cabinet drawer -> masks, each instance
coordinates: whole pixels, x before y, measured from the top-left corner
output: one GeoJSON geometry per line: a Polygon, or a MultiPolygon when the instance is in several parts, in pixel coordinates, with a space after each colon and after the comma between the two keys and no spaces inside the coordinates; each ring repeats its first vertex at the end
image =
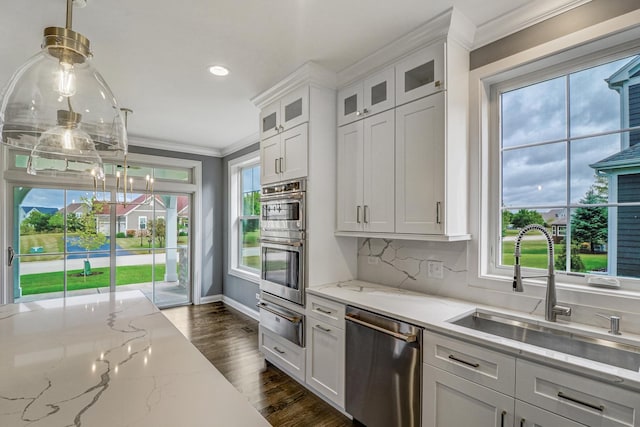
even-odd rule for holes
{"type": "Polygon", "coordinates": [[[307,295],[307,313],[308,315],[333,326],[344,330],[345,305],[343,304],[312,295],[307,295]]]}
{"type": "Polygon", "coordinates": [[[261,326],[259,328],[259,346],[266,359],[273,363],[300,381],[304,382],[305,378],[305,349],[294,344],[280,337],[276,334],[261,326]]]}
{"type": "Polygon", "coordinates": [[[482,385],[509,395],[514,395],[515,381],[515,358],[507,355],[478,346],[432,333],[428,332],[424,334],[424,362],[482,385]]]}
{"type": "Polygon", "coordinates": [[[559,370],[522,360],[517,360],[518,381],[516,388],[516,398],[522,400],[573,420],[591,426],[639,426],[640,393],[627,390],[559,370]]]}

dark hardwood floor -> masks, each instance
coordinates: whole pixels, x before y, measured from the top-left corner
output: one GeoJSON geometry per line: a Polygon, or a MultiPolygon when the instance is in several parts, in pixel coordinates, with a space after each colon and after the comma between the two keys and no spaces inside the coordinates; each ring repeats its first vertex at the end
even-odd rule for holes
{"type": "Polygon", "coordinates": [[[209,304],[166,309],[162,311],[165,315],[202,353],[251,403],[273,426],[318,426],[327,427],[352,426],[352,422],[346,417],[271,364],[265,364],[264,358],[258,350],[258,322],[241,313],[219,302],[209,304]]]}

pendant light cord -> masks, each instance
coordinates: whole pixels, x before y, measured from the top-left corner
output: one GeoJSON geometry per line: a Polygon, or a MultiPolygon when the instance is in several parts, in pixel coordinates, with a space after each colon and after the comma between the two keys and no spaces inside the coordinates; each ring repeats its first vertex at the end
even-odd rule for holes
{"type": "Polygon", "coordinates": [[[67,0],[66,19],[66,29],[71,30],[72,28],[72,16],[73,4],[73,0],[67,0]]]}

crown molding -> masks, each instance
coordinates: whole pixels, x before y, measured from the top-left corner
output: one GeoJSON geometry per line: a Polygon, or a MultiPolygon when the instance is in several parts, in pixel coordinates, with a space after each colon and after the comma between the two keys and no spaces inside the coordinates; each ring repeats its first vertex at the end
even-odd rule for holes
{"type": "Polygon", "coordinates": [[[221,149],[221,156],[225,157],[252,145],[260,141],[260,137],[258,132],[248,136],[228,146],[221,149]]]}
{"type": "Polygon", "coordinates": [[[153,149],[170,151],[215,157],[222,157],[221,150],[214,148],[201,146],[180,142],[156,139],[155,139],[133,135],[129,135],[128,138],[129,145],[153,149]]]}
{"type": "Polygon", "coordinates": [[[309,61],[300,67],[270,88],[250,99],[251,102],[259,108],[261,108],[278,99],[290,91],[307,84],[311,84],[332,89],[336,89],[336,74],[333,72],[313,62],[309,61]]]}
{"type": "Polygon", "coordinates": [[[412,31],[395,40],[368,56],[348,67],[338,73],[338,87],[343,87],[361,78],[365,75],[385,67],[429,43],[440,40],[449,39],[455,41],[464,47],[470,50],[473,44],[476,29],[474,24],[456,8],[452,8],[426,22],[412,31]]]}
{"type": "Polygon", "coordinates": [[[592,0],[536,0],[528,3],[516,9],[506,13],[483,24],[478,27],[473,46],[473,49],[476,49],[548,19],[590,2],[592,0]]]}

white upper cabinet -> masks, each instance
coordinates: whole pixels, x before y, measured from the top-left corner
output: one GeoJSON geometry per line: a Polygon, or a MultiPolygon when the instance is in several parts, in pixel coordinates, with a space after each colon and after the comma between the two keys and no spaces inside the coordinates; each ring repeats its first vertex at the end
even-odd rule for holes
{"type": "Polygon", "coordinates": [[[341,126],[395,107],[395,69],[390,67],[367,78],[343,89],[338,92],[338,125],[341,126]]]}
{"type": "Polygon", "coordinates": [[[307,176],[308,168],[308,126],[305,124],[285,131],[269,138],[262,140],[260,144],[261,160],[261,184],[263,185],[307,176]]]}
{"type": "Polygon", "coordinates": [[[396,233],[443,234],[444,230],[445,189],[444,116],[444,93],[439,93],[396,108],[396,145],[395,151],[396,173],[395,185],[396,189],[396,233]]]}
{"type": "Polygon", "coordinates": [[[446,89],[445,72],[445,67],[444,63],[446,46],[446,42],[439,42],[426,47],[406,58],[396,65],[396,105],[401,105],[420,98],[446,89]]]}
{"type": "Polygon", "coordinates": [[[261,109],[260,118],[260,129],[261,139],[269,138],[277,134],[306,122],[309,120],[309,89],[307,85],[286,95],[279,100],[272,103],[261,109]]]}

